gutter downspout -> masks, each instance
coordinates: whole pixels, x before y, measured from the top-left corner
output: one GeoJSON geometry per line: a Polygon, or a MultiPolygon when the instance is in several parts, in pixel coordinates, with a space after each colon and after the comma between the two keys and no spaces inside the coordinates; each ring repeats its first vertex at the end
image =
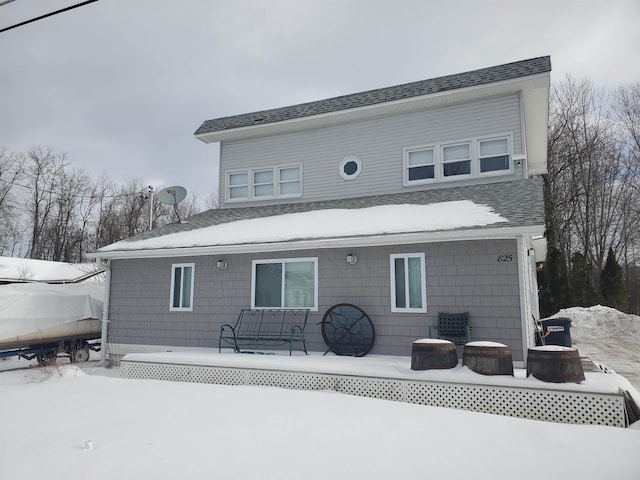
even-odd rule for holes
{"type": "Polygon", "coordinates": [[[101,335],[100,364],[102,366],[106,366],[107,342],[107,337],[109,318],[109,303],[110,297],[111,275],[110,260],[108,259],[98,258],[97,260],[105,266],[105,288],[103,304],[103,314],[101,335]]]}

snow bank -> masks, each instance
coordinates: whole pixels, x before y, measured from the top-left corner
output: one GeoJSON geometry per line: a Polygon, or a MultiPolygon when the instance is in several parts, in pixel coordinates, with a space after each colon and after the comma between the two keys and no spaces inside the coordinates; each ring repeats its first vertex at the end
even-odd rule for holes
{"type": "Polygon", "coordinates": [[[572,319],[571,328],[572,337],[579,339],[590,339],[615,338],[640,341],[640,317],[632,314],[627,314],[606,306],[597,305],[588,308],[582,307],[573,307],[561,310],[551,317],[566,317],[572,319]]]}

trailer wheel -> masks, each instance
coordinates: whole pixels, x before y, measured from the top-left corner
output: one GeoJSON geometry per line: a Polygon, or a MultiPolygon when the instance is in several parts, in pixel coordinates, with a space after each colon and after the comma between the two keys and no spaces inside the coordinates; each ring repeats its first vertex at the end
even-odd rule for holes
{"type": "Polygon", "coordinates": [[[40,366],[48,366],[53,365],[56,363],[57,359],[57,355],[54,351],[53,353],[42,354],[37,356],[36,358],[37,362],[40,366]]]}
{"type": "Polygon", "coordinates": [[[90,349],[86,343],[83,345],[77,345],[71,353],[70,358],[71,363],[83,363],[89,360],[90,356],[90,349]]]}

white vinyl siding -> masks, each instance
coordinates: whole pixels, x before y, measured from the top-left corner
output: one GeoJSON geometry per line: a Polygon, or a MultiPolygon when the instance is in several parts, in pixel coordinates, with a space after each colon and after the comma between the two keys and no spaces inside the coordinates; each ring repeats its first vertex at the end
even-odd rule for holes
{"type": "Polygon", "coordinates": [[[426,305],[426,282],[425,259],[424,253],[410,253],[406,254],[391,254],[390,260],[391,306],[391,312],[422,313],[427,312],[426,305]]]}
{"type": "Polygon", "coordinates": [[[171,280],[170,311],[192,311],[193,307],[193,297],[194,281],[195,265],[192,263],[187,263],[183,264],[172,264],[171,280]]]}
{"type": "MultiPolygon", "coordinates": [[[[403,149],[410,147],[430,147],[481,138],[495,138],[496,134],[508,134],[512,137],[511,155],[523,155],[522,124],[519,96],[515,94],[506,96],[392,116],[305,131],[241,140],[222,141],[220,163],[222,172],[233,171],[265,170],[276,166],[300,165],[301,187],[298,197],[306,202],[380,194],[398,193],[407,189],[403,165],[403,149]],[[362,163],[362,173],[356,178],[347,182],[338,174],[339,163],[347,156],[356,156],[362,163]]],[[[497,177],[487,175],[473,176],[466,180],[481,183],[495,181],[497,177]]],[[[271,198],[264,197],[250,199],[261,204],[273,204],[282,201],[277,197],[271,198]]],[[[227,176],[220,175],[220,192],[228,192],[227,176]]],[[[523,167],[518,166],[511,173],[511,179],[523,178],[523,167]]],[[[240,206],[243,202],[235,199],[232,206],[240,206]]],[[[222,201],[226,202],[226,195],[222,194],[222,201]]],[[[251,200],[245,199],[244,205],[251,200]]]]}
{"type": "Polygon", "coordinates": [[[306,308],[317,311],[318,300],[317,263],[317,257],[311,258],[255,260],[252,263],[252,279],[251,308],[281,309],[290,308],[306,308]]]}

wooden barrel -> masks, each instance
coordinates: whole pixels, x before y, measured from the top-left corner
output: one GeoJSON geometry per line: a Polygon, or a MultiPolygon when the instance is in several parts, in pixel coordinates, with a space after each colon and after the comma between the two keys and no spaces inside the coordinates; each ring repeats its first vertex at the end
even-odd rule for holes
{"type": "Polygon", "coordinates": [[[503,344],[495,342],[479,341],[467,343],[464,347],[463,356],[463,366],[466,366],[476,373],[487,375],[509,375],[513,376],[513,364],[511,352],[509,347],[503,344]]]}
{"type": "Polygon", "coordinates": [[[578,383],[585,380],[583,366],[577,349],[563,346],[550,345],[546,346],[541,346],[528,349],[527,370],[527,376],[531,375],[538,379],[546,382],[561,383],[566,383],[573,382],[578,383]]]}
{"type": "Polygon", "coordinates": [[[420,339],[412,343],[411,370],[417,370],[440,369],[448,369],[457,366],[458,360],[456,349],[454,343],[448,340],[436,339],[420,339]]]}

